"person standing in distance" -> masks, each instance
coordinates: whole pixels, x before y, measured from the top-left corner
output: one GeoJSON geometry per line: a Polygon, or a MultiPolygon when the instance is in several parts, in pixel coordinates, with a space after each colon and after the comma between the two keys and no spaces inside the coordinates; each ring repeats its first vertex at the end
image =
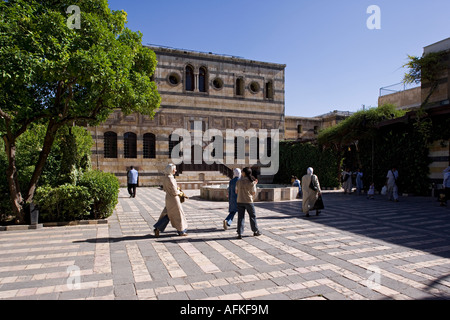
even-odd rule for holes
{"type": "Polygon", "coordinates": [[[132,166],[131,165],[130,172],[129,170],[127,174],[128,180],[128,193],[130,194],[130,198],[135,198],[136,194],[136,189],[138,184],[138,180],[139,174],[137,170],[132,166]]]}
{"type": "Polygon", "coordinates": [[[391,170],[389,170],[386,177],[387,195],[389,201],[392,201],[399,202],[399,199],[397,182],[399,174],[394,165],[391,170]]]}

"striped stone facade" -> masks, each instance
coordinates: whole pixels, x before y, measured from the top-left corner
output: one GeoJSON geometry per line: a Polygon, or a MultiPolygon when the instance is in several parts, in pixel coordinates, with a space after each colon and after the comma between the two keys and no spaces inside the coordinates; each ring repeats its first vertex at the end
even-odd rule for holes
{"type": "MultiPolygon", "coordinates": [[[[160,177],[165,166],[171,162],[171,146],[169,141],[173,132],[178,129],[184,129],[191,132],[200,125],[203,133],[209,129],[216,129],[225,134],[228,129],[247,131],[252,128],[257,132],[262,129],[279,131],[280,139],[284,139],[285,115],[285,65],[247,60],[240,58],[221,55],[157,47],[149,47],[156,53],[158,63],[154,78],[162,99],[161,105],[153,119],[139,114],[125,116],[119,111],[114,112],[106,122],[96,127],[88,128],[95,141],[92,158],[93,167],[106,172],[114,173],[119,179],[122,185],[126,185],[126,174],[129,167],[134,166],[140,173],[139,186],[151,186],[160,184],[160,177]]],[[[179,181],[187,180],[194,184],[201,180],[205,183],[214,179],[223,180],[227,177],[218,173],[211,175],[198,173],[181,175],[179,181]]],[[[234,167],[249,165],[249,149],[247,144],[244,163],[234,167]]],[[[208,144],[203,141],[203,150],[208,144]]],[[[233,165],[226,165],[232,169],[233,165]]],[[[230,147],[224,151],[229,152],[230,147]]]]}

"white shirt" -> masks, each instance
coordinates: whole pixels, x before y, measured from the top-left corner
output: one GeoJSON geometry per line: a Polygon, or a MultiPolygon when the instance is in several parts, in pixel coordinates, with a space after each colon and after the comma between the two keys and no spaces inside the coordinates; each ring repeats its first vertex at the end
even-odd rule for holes
{"type": "Polygon", "coordinates": [[[386,178],[388,178],[388,185],[395,185],[398,178],[398,172],[396,169],[395,171],[389,170],[387,175],[386,178]]]}
{"type": "Polygon", "coordinates": [[[138,171],[134,169],[133,169],[128,172],[128,183],[131,184],[137,184],[138,182],[138,171]]]}

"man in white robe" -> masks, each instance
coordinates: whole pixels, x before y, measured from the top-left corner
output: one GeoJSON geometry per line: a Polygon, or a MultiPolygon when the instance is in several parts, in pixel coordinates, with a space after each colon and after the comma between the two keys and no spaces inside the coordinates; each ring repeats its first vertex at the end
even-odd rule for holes
{"type": "MultiPolygon", "coordinates": [[[[302,210],[304,214],[305,212],[306,217],[309,217],[309,213],[310,209],[314,207],[315,202],[317,201],[318,197],[321,193],[321,189],[320,186],[319,181],[316,175],[313,175],[313,168],[307,168],[307,174],[302,177],[302,186],[303,186],[302,190],[303,194],[302,201],[302,210]],[[313,190],[310,186],[311,182],[317,190],[313,190]]],[[[319,214],[318,210],[316,214],[319,214]]]]}

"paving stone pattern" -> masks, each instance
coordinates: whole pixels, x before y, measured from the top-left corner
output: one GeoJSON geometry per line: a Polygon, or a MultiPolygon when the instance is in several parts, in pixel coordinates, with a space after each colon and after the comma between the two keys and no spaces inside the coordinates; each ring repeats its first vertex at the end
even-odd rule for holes
{"type": "Polygon", "coordinates": [[[305,217],[300,213],[301,201],[256,204],[258,224],[263,236],[253,237],[247,216],[243,240],[236,239],[236,219],[230,229],[223,231],[223,222],[228,210],[228,203],[203,201],[198,197],[199,191],[187,191],[191,198],[183,205],[189,224],[189,237],[179,237],[171,226],[157,239],[153,237],[153,226],[164,206],[164,191],[152,188],[139,188],[136,198],[130,199],[125,189],[121,189],[119,203],[108,224],[50,227],[34,230],[0,232],[0,299],[41,299],[60,300],[79,299],[214,300],[283,300],[312,299],[348,300],[415,299],[450,299],[450,209],[441,207],[433,198],[408,197],[395,204],[380,196],[373,200],[367,200],[364,196],[346,195],[331,191],[324,194],[326,208],[320,216],[305,217]]]}

